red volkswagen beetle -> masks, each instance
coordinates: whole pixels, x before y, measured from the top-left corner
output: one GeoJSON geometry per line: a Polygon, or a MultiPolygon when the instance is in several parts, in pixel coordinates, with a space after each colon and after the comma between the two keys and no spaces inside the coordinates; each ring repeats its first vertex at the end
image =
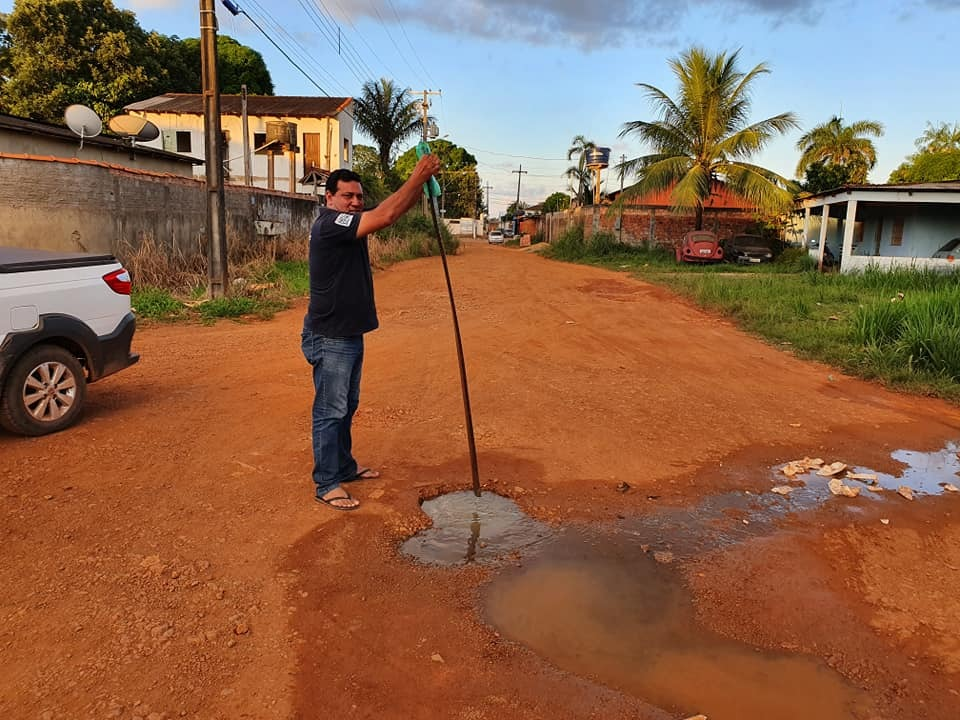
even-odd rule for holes
{"type": "Polygon", "coordinates": [[[723,250],[715,233],[704,230],[694,230],[685,234],[682,241],[676,248],[676,258],[678,262],[705,263],[719,262],[723,260],[723,250]]]}

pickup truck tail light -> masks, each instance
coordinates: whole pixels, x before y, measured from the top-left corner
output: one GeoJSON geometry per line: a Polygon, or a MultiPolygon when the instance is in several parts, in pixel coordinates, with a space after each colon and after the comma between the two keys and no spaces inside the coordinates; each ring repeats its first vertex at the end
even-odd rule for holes
{"type": "Polygon", "coordinates": [[[102,276],[104,281],[115,293],[123,295],[131,295],[131,276],[127,270],[122,268],[102,276]]]}

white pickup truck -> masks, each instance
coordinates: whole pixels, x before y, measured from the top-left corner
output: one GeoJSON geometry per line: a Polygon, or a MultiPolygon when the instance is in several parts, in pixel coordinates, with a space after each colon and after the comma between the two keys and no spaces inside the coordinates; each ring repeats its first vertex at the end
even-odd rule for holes
{"type": "Polygon", "coordinates": [[[11,432],[34,436],[59,431],[73,424],[81,414],[86,396],[86,385],[136,363],[140,356],[129,351],[136,326],[130,300],[131,276],[113,256],[0,247],[0,425],[11,432]]]}

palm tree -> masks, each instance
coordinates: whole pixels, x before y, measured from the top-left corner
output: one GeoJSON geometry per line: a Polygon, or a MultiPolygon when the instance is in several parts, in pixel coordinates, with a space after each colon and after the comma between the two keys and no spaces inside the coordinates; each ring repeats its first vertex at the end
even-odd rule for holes
{"type": "Polygon", "coordinates": [[[382,78],[378,81],[367,81],[362,87],[361,96],[354,99],[354,123],[373,140],[378,149],[380,168],[386,178],[395,152],[395,146],[412,135],[422,131],[422,122],[419,102],[411,99],[409,89],[399,89],[393,81],[382,78]]]}
{"type": "Polygon", "coordinates": [[[577,165],[569,167],[563,174],[572,180],[571,189],[575,194],[582,205],[589,205],[592,197],[592,173],[586,165],[588,151],[596,148],[596,143],[587,139],[582,135],[577,135],[572,140],[567,153],[567,159],[570,160],[577,156],[577,165]]]}
{"type": "Polygon", "coordinates": [[[867,136],[881,137],[883,133],[883,124],[870,120],[857,121],[849,125],[844,125],[842,117],[833,116],[829,121],[813,128],[802,136],[795,147],[802,153],[796,171],[797,177],[801,177],[812,163],[819,162],[825,165],[836,165],[850,169],[849,181],[855,183],[865,183],[868,171],[876,165],[876,151],[872,141],[867,136]]]}
{"type": "Polygon", "coordinates": [[[792,206],[791,182],[771,171],[746,161],[764,147],[773,137],[798,126],[794,113],[783,113],[755,123],[748,123],[751,82],[770,70],[761,63],[745,74],[737,69],[738,51],[709,56],[705,50],[695,47],[668,62],[679,83],[679,94],[676,100],[652,85],[638,82],[657,111],[658,119],[651,121],[633,121],[624,124],[619,137],[634,135],[652,147],[653,153],[625,161],[620,167],[623,173],[636,172],[641,179],[626,195],[637,195],[671,188],[673,210],[696,209],[696,229],[702,229],[704,203],[710,196],[713,182],[722,178],[731,191],[767,212],[781,212],[792,206]]]}

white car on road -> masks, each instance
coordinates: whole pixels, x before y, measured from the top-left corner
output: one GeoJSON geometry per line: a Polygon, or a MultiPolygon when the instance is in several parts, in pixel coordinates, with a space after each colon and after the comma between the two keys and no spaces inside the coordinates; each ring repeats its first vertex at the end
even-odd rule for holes
{"type": "Polygon", "coordinates": [[[504,237],[503,233],[499,230],[492,230],[488,235],[488,243],[495,244],[502,244],[504,241],[504,237]]]}
{"type": "Polygon", "coordinates": [[[128,271],[112,256],[0,247],[0,424],[9,431],[25,435],[37,436],[62,430],[77,420],[81,414],[88,384],[136,363],[140,356],[129,351],[136,325],[130,302],[131,280],[128,271]]]}

